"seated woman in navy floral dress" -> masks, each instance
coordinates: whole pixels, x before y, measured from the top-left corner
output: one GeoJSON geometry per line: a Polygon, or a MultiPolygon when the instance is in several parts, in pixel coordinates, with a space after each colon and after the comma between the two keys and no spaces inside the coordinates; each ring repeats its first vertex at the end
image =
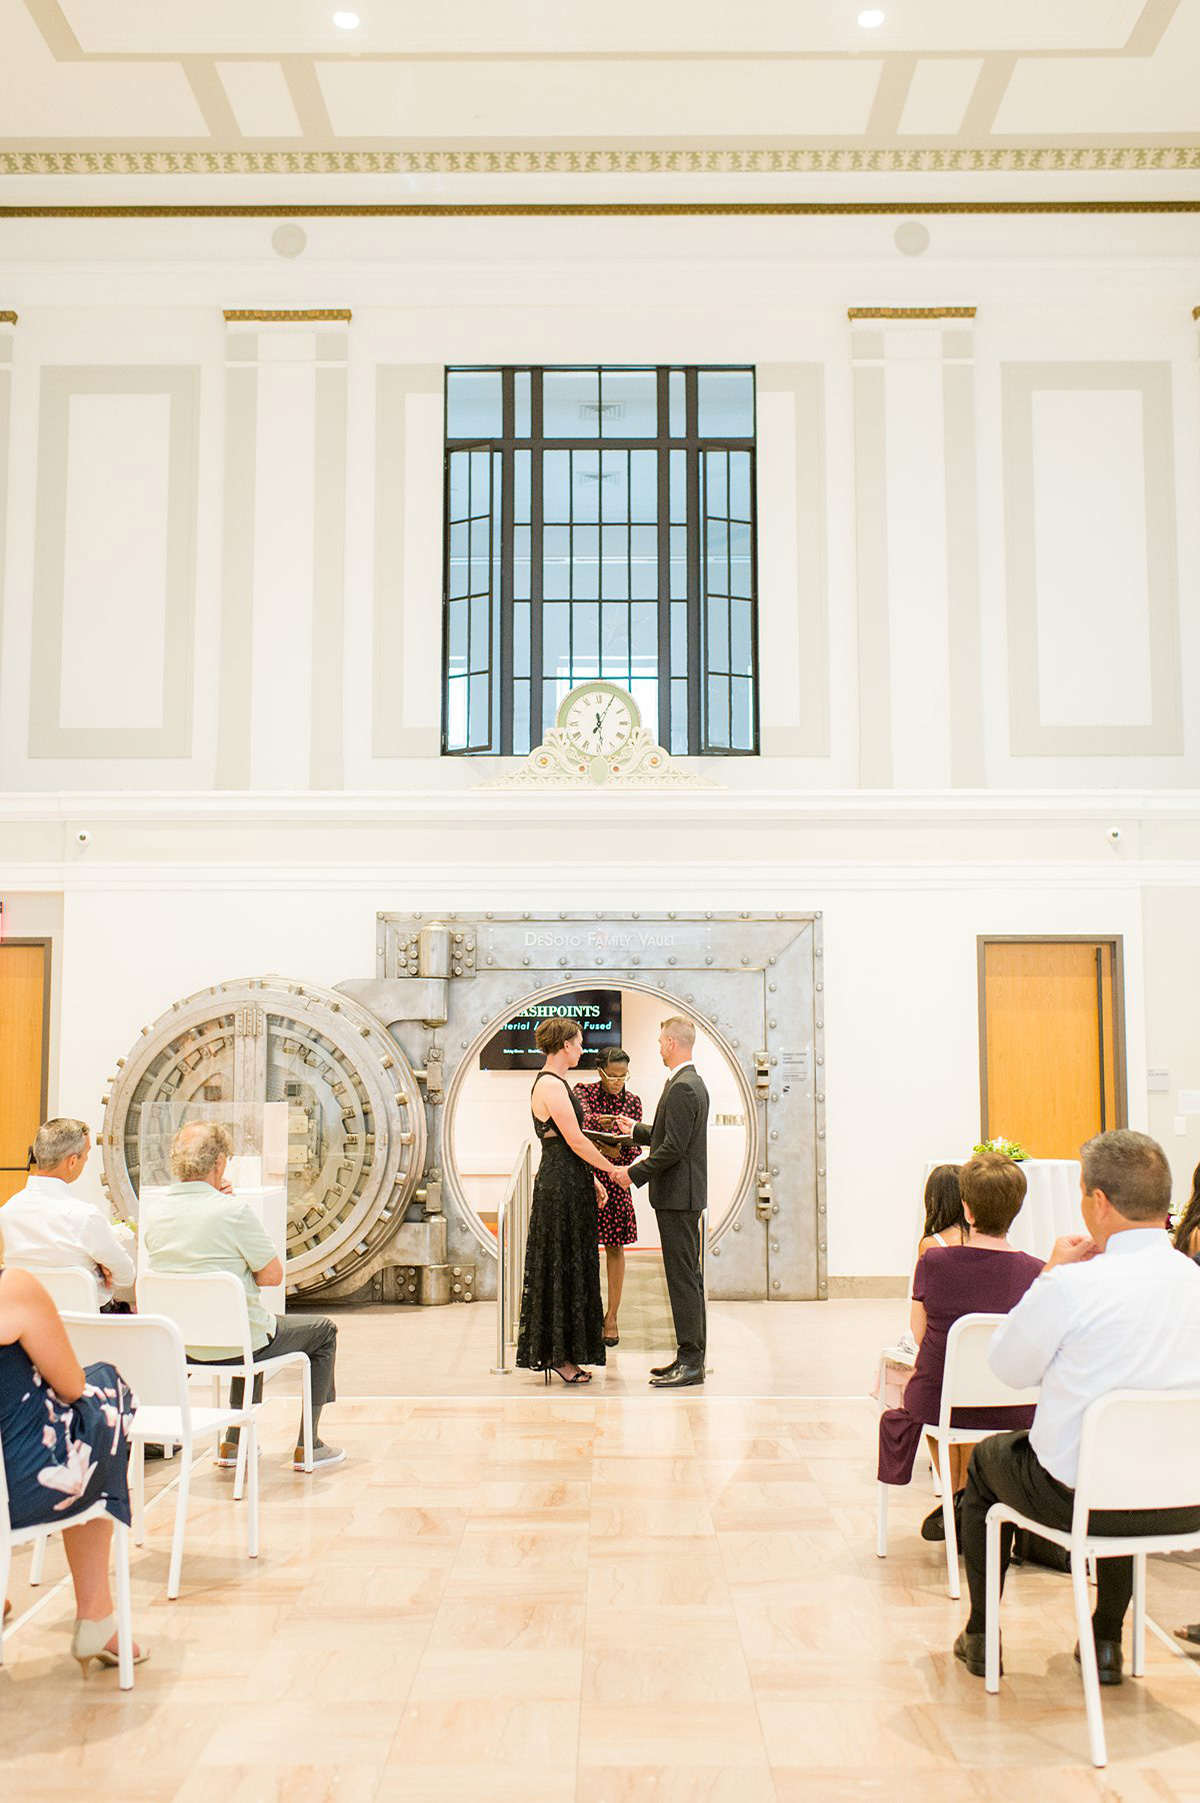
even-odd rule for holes
{"type": "MultiPolygon", "coordinates": [[[[129,1525],[128,1436],[136,1400],[113,1366],[101,1362],[81,1369],[51,1296],[32,1272],[0,1266],[0,1438],[9,1517],[14,1528],[64,1522],[102,1502],[108,1515],[129,1525]]],[[[77,1615],[72,1652],[86,1675],[92,1661],[117,1666],[116,1622],[108,1576],[112,1521],[98,1517],[62,1533],[74,1585],[77,1615]]],[[[135,1663],[147,1656],[135,1647],[135,1663]]]]}
{"type": "MultiPolygon", "coordinates": [[[[619,1344],[618,1313],[625,1276],[625,1246],[637,1240],[638,1230],[634,1204],[629,1190],[620,1188],[612,1178],[600,1173],[596,1179],[605,1194],[598,1218],[600,1243],[605,1247],[607,1267],[607,1305],[604,1322],[604,1342],[608,1347],[619,1344]]],[[[603,1130],[601,1123],[612,1123],[618,1115],[639,1123],[643,1117],[642,1099],[625,1088],[630,1061],[628,1053],[618,1046],[602,1047],[597,1059],[597,1083],[576,1085],[575,1092],[584,1109],[584,1131],[603,1130]]],[[[629,1165],[639,1156],[640,1149],[632,1144],[627,1148],[605,1148],[611,1163],[619,1168],[629,1165]]]]}

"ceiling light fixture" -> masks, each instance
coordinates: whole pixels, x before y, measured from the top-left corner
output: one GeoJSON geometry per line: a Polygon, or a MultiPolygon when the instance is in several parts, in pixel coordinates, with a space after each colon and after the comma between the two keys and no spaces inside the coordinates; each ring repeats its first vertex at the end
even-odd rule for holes
{"type": "Polygon", "coordinates": [[[875,29],[884,23],[886,15],[882,9],[872,8],[859,12],[857,19],[858,25],[864,29],[875,29]]]}
{"type": "Polygon", "coordinates": [[[357,29],[360,24],[360,17],[357,13],[350,11],[338,11],[333,14],[333,23],[339,28],[347,31],[357,29]]]}

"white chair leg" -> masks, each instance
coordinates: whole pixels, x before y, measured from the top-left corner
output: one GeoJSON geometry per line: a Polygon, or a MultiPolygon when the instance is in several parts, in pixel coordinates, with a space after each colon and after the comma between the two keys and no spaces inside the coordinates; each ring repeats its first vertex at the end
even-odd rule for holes
{"type": "Polygon", "coordinates": [[[1132,1673],[1133,1677],[1144,1677],[1145,1665],[1146,1617],[1146,1555],[1143,1551],[1134,1556],[1132,1673]]]}
{"type": "Polygon", "coordinates": [[[302,1383],[302,1401],[304,1448],[304,1468],[306,1472],[312,1472],[314,1468],[314,1443],[312,1393],[311,1364],[306,1357],[301,1369],[302,1383]]]}
{"type": "Polygon", "coordinates": [[[175,1600],[179,1594],[189,1492],[193,1458],[193,1447],[189,1444],[184,1444],[179,1481],[168,1578],[167,1593],[168,1599],[175,1600]]]}
{"type": "Polygon", "coordinates": [[[257,1426],[253,1416],[241,1434],[243,1442],[248,1442],[248,1507],[247,1538],[248,1556],[253,1559],[259,1555],[259,1464],[257,1454],[257,1426]]]}
{"type": "Polygon", "coordinates": [[[45,1535],[34,1543],[31,1559],[30,1571],[28,1581],[31,1587],[37,1587],[42,1581],[49,1536],[45,1535]]]}
{"type": "Polygon", "coordinates": [[[1102,1767],[1108,1764],[1093,1630],[1090,1611],[1086,1567],[1086,1560],[1073,1560],[1072,1580],[1077,1620],[1081,1671],[1087,1715],[1090,1748],[1093,1765],[1102,1767]]]}
{"type": "Polygon", "coordinates": [[[122,1523],[114,1522],[114,1542],[117,1615],[119,1689],[130,1690],[134,1686],[133,1643],[128,1531],[122,1523]]]}
{"type": "Polygon", "coordinates": [[[997,1693],[1000,1686],[1000,1652],[1001,1646],[1000,1623],[1001,1588],[1000,1543],[1001,1520],[989,1511],[986,1523],[985,1609],[985,1687],[988,1692],[997,1693]]]}
{"type": "Polygon", "coordinates": [[[935,1498],[940,1498],[942,1494],[942,1482],[939,1467],[939,1460],[933,1454],[934,1442],[931,1437],[926,1436],[926,1446],[930,1453],[931,1475],[932,1490],[935,1498]]]}
{"type": "Polygon", "coordinates": [[[144,1519],[145,1509],[145,1474],[144,1443],[140,1438],[133,1441],[131,1461],[132,1527],[134,1542],[139,1546],[144,1545],[145,1535],[144,1519]]]}
{"type": "Polygon", "coordinates": [[[887,1554],[888,1514],[888,1486],[882,1482],[877,1485],[878,1492],[877,1513],[877,1534],[876,1551],[879,1558],[885,1558],[887,1554]]]}
{"type": "Polygon", "coordinates": [[[246,1474],[247,1448],[247,1431],[244,1424],[239,1428],[238,1449],[233,1491],[234,1501],[240,1501],[244,1494],[246,1474]]]}
{"type": "Polygon", "coordinates": [[[941,1502],[944,1526],[947,1569],[948,1593],[951,1598],[957,1600],[961,1595],[958,1565],[958,1551],[954,1515],[954,1493],[949,1477],[949,1444],[939,1443],[940,1462],[946,1475],[942,1487],[941,1502]]]}

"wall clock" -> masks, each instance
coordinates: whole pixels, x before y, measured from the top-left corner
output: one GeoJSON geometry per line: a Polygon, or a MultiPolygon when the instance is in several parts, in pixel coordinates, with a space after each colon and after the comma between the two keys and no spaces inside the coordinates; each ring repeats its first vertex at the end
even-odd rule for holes
{"type": "Polygon", "coordinates": [[[572,687],[559,706],[555,725],[515,771],[499,780],[479,785],[492,788],[540,786],[654,788],[667,786],[710,789],[721,786],[683,770],[642,724],[639,707],[627,690],[607,680],[593,679],[572,687]]]}

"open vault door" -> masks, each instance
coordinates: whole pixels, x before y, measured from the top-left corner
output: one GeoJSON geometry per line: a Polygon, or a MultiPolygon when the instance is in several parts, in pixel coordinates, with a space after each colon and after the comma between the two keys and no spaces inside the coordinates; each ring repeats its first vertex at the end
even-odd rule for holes
{"type": "Polygon", "coordinates": [[[425,1168],[420,1189],[426,1217],[440,1206],[446,1217],[448,1259],[477,1263],[477,1295],[495,1294],[495,1242],[467,1199],[454,1159],[454,1111],[465,1080],[491,1036],[522,1007],[592,983],[661,994],[664,1014],[678,1010],[696,1019],[723,1052],[737,1076],[745,1110],[747,1153],[732,1205],[710,1234],[709,1291],[714,1298],[821,1299],[827,1296],[821,915],[643,911],[635,914],[556,913],[379,915],[376,978],[338,985],[385,1023],[409,1065],[423,1081],[427,1121],[425,1168]]]}

